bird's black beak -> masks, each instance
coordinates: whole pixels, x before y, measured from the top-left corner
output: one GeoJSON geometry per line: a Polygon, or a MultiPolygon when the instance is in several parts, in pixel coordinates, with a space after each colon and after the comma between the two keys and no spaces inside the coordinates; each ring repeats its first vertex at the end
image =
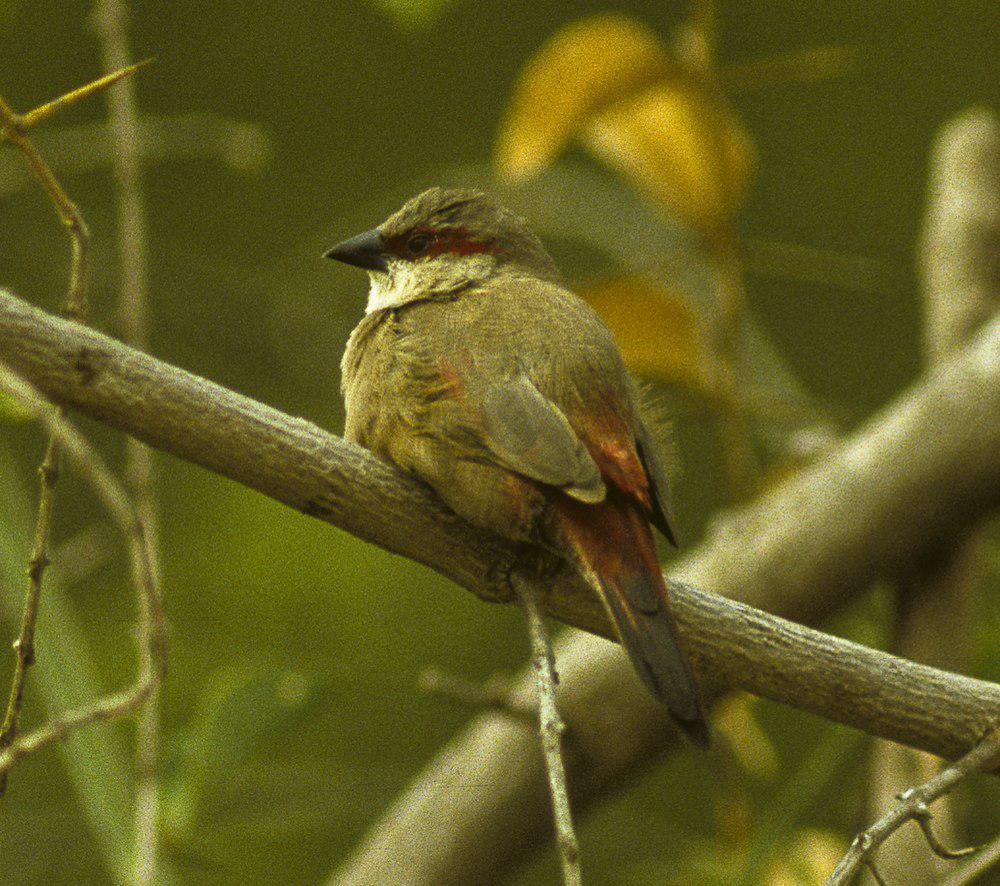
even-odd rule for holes
{"type": "Polygon", "coordinates": [[[385,244],[377,228],[348,239],[338,244],[325,253],[325,257],[368,270],[386,271],[388,268],[385,255],[385,244]]]}

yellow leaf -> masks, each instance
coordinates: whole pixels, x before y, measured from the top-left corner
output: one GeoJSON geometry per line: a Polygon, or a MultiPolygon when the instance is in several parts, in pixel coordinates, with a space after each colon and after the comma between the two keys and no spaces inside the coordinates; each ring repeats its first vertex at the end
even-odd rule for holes
{"type": "Polygon", "coordinates": [[[612,104],[594,114],[585,133],[585,144],[599,158],[635,182],[669,212],[680,217],[705,234],[712,235],[729,222],[743,200],[752,170],[754,153],[751,139],[738,117],[696,83],[678,81],[652,86],[612,104]]]}
{"type": "Polygon", "coordinates": [[[804,829],[789,837],[786,853],[783,858],[776,860],[764,874],[762,880],[768,886],[804,886],[808,884],[823,884],[848,848],[845,841],[839,836],[829,831],[818,829],[804,829]]]}
{"type": "Polygon", "coordinates": [[[712,357],[702,345],[696,319],[685,301],[669,290],[643,278],[625,277],[598,282],[583,288],[580,294],[602,317],[613,333],[628,367],[638,374],[676,384],[701,393],[707,393],[712,375],[707,369],[712,357]]]}
{"type": "Polygon", "coordinates": [[[683,219],[710,239],[724,229],[741,203],[753,168],[753,143],[741,121],[714,90],[712,72],[695,73],[670,56],[655,34],[633,19],[620,15],[603,15],[582,20],[558,31],[525,67],[501,128],[496,155],[498,173],[510,180],[522,180],[542,170],[574,138],[653,197],[668,212],[683,219]]]}
{"type": "Polygon", "coordinates": [[[553,159],[582,127],[592,113],[609,103],[653,83],[683,76],[680,67],[672,61],[656,36],[645,26],[626,16],[610,14],[590,17],[570,25],[557,32],[524,67],[499,135],[496,162],[499,173],[510,180],[524,179],[536,173],[553,159]]]}

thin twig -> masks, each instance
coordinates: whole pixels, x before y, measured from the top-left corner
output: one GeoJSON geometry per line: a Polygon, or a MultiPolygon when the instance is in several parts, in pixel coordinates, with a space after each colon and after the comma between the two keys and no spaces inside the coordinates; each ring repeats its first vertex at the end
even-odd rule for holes
{"type": "Polygon", "coordinates": [[[154,571],[149,546],[128,493],[88,442],[63,416],[61,411],[42,399],[36,389],[7,367],[0,364],[0,387],[26,403],[45,425],[51,435],[89,483],[116,525],[129,541],[132,577],[136,587],[140,641],[143,652],[136,681],[131,687],[65,714],[54,717],[49,723],[35,731],[21,736],[0,752],[0,774],[6,774],[17,760],[67,736],[77,729],[138,710],[163,679],[166,665],[165,642],[166,626],[157,578],[154,571]]]}
{"type": "Polygon", "coordinates": [[[967,754],[918,787],[906,790],[898,796],[898,802],[873,824],[858,835],[827,881],[827,886],[842,886],[851,882],[861,866],[872,867],[874,853],[891,835],[907,821],[914,820],[919,824],[933,851],[943,858],[960,858],[975,852],[975,848],[952,850],[941,845],[931,829],[929,804],[952,790],[961,782],[974,773],[994,771],[1000,764],[1000,728],[996,728],[967,754]]]}
{"type": "MultiPolygon", "coordinates": [[[[141,185],[141,143],[134,81],[130,77],[106,92],[113,149],[114,169],[118,185],[118,255],[120,264],[119,319],[123,340],[142,350],[148,346],[148,244],[146,216],[141,185]]],[[[160,695],[154,688],[140,714],[137,733],[138,786],[135,807],[134,883],[153,884],[158,866],[158,826],[160,802],[159,750],[160,746],[160,695]]],[[[159,579],[160,560],[159,523],[156,502],[155,468],[151,451],[136,439],[126,439],[125,478],[135,500],[138,518],[148,545],[151,569],[159,579]]],[[[116,71],[136,69],[131,63],[127,34],[128,14],[123,0],[98,0],[92,9],[90,22],[100,39],[104,67],[112,77],[116,71]]]]}
{"type": "Polygon", "coordinates": [[[133,64],[123,64],[111,70],[104,76],[40,106],[22,115],[22,122],[25,128],[32,126],[52,116],[72,104],[114,84],[153,62],[154,58],[148,58],[133,64]]]}
{"type": "MultiPolygon", "coordinates": [[[[31,553],[28,568],[28,582],[19,634],[14,646],[16,661],[8,702],[0,729],[0,751],[9,746],[17,734],[27,673],[35,658],[35,627],[41,596],[44,573],[49,562],[48,551],[60,459],[59,443],[53,435],[48,442],[40,469],[40,493],[31,553]]],[[[72,255],[69,282],[63,305],[63,313],[72,320],[83,321],[87,312],[86,290],[89,231],[80,211],[61,186],[44,159],[25,134],[30,121],[17,114],[0,96],[0,142],[8,141],[21,152],[34,176],[46,192],[71,239],[72,255]]],[[[0,797],[6,792],[7,773],[0,773],[0,797]]]]}
{"type": "Polygon", "coordinates": [[[582,883],[578,842],[573,825],[562,755],[561,740],[566,727],[559,713],[556,701],[556,686],[558,679],[554,664],[554,655],[544,622],[535,586],[514,579],[513,584],[526,617],[532,648],[532,659],[538,686],[538,721],[552,802],[557,844],[565,885],[578,886],[582,883]]]}
{"type": "Polygon", "coordinates": [[[418,677],[418,688],[425,692],[451,698],[471,707],[501,711],[519,719],[537,723],[538,711],[537,705],[526,705],[513,691],[510,679],[498,676],[484,682],[473,681],[465,677],[444,671],[436,667],[426,667],[418,677]]]}
{"type": "Polygon", "coordinates": [[[985,873],[992,867],[1000,862],[1000,834],[989,843],[982,847],[980,851],[954,870],[942,886],[965,886],[976,881],[981,875],[985,873]]]}

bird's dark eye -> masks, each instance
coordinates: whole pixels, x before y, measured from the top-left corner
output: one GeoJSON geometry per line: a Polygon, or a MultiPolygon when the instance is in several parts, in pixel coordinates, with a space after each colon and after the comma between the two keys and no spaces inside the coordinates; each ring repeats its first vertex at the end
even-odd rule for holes
{"type": "Polygon", "coordinates": [[[424,234],[415,234],[407,240],[406,249],[410,256],[418,256],[424,253],[431,243],[431,236],[424,234]]]}

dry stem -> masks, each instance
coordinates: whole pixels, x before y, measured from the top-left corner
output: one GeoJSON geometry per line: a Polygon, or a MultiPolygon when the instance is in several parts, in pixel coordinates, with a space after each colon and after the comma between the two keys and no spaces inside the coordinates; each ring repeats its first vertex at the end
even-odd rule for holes
{"type": "MultiPolygon", "coordinates": [[[[35,655],[34,637],[45,569],[49,563],[48,552],[60,459],[59,443],[54,436],[49,439],[40,469],[40,493],[31,553],[28,568],[28,582],[19,634],[14,643],[16,662],[8,702],[0,730],[0,751],[9,746],[17,734],[27,674],[35,655]]],[[[79,209],[64,191],[44,159],[25,134],[31,119],[18,115],[0,96],[0,142],[8,141],[21,152],[35,177],[47,194],[71,239],[72,255],[69,282],[63,305],[64,315],[82,322],[87,312],[86,292],[89,231],[79,209]]],[[[0,797],[5,793],[8,775],[0,772],[0,797]]]]}
{"type": "Polygon", "coordinates": [[[166,627],[157,578],[154,571],[148,543],[127,492],[82,435],[66,421],[61,411],[41,399],[37,390],[6,366],[0,366],[0,386],[28,405],[46,426],[49,432],[87,480],[117,526],[129,541],[132,577],[137,590],[140,642],[142,650],[139,674],[133,686],[71,712],[55,717],[46,725],[37,730],[14,739],[0,754],[0,774],[6,774],[17,760],[65,737],[76,729],[138,710],[163,679],[166,663],[165,645],[166,627]]]}
{"type": "MultiPolygon", "coordinates": [[[[120,264],[119,317],[123,340],[145,350],[148,340],[148,237],[141,182],[141,144],[134,81],[129,77],[106,93],[118,191],[118,256],[120,264]]],[[[160,724],[159,692],[154,689],[141,711],[137,731],[137,755],[138,783],[135,810],[136,844],[135,848],[134,883],[153,884],[158,866],[158,826],[160,802],[160,775],[159,770],[160,724]]],[[[148,545],[151,568],[159,579],[160,556],[159,531],[153,457],[147,446],[128,437],[125,455],[125,478],[134,498],[137,516],[148,545]]],[[[98,0],[91,11],[91,24],[100,39],[105,70],[113,77],[116,71],[132,70],[127,36],[128,12],[122,0],[98,0]]]]}
{"type": "Polygon", "coordinates": [[[909,820],[917,821],[933,851],[942,858],[959,858],[973,853],[975,849],[950,850],[941,845],[931,828],[929,804],[952,790],[961,782],[974,773],[991,772],[1000,766],[1000,729],[996,729],[967,754],[918,787],[909,789],[898,795],[898,802],[876,822],[856,837],[847,853],[830,876],[826,886],[844,886],[851,881],[862,865],[867,866],[878,878],[873,859],[874,853],[896,830],[909,820]]]}
{"type": "Polygon", "coordinates": [[[514,587],[526,617],[532,649],[532,661],[537,679],[538,709],[538,724],[552,803],[557,849],[566,886],[579,886],[582,882],[578,843],[572,820],[561,743],[566,727],[560,715],[556,701],[556,686],[558,679],[555,668],[555,658],[545,625],[535,587],[524,582],[514,581],[514,587]]]}

